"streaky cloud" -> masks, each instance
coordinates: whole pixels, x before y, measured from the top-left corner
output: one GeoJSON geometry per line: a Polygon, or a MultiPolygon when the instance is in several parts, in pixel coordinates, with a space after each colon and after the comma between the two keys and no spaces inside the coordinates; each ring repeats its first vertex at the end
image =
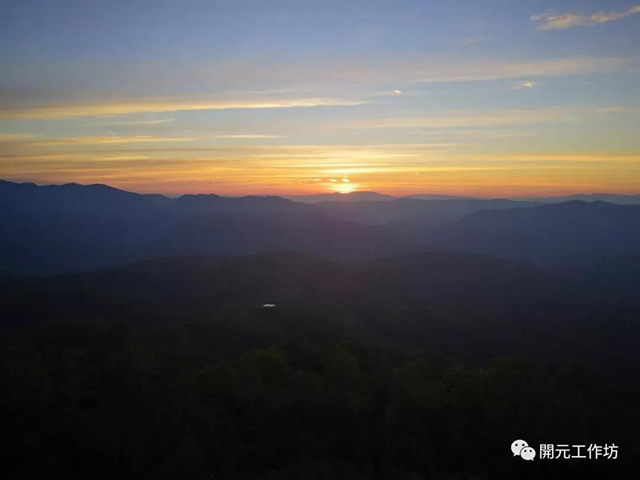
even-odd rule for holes
{"type": "Polygon", "coordinates": [[[93,124],[90,126],[141,126],[161,124],[168,123],[175,121],[175,118],[165,118],[167,119],[144,120],[120,121],[108,122],[97,124],[93,124]]]}
{"type": "Polygon", "coordinates": [[[0,119],[56,119],[82,117],[110,117],[142,113],[151,113],[189,111],[249,109],[270,109],[301,108],[360,105],[366,102],[334,99],[312,98],[298,98],[300,99],[266,100],[235,100],[200,101],[157,99],[153,99],[107,103],[57,104],[38,106],[29,106],[4,109],[0,109],[0,119]]]}
{"type": "Polygon", "coordinates": [[[222,139],[237,139],[241,140],[246,139],[272,139],[285,138],[281,135],[261,134],[217,134],[212,136],[213,138],[222,139]]]}
{"type": "Polygon", "coordinates": [[[546,108],[533,110],[517,109],[507,109],[483,113],[471,112],[447,112],[438,115],[417,117],[389,118],[368,121],[344,123],[336,126],[337,128],[352,129],[447,129],[520,125],[540,123],[569,121],[579,117],[579,113],[563,108],[546,108]]]}
{"type": "Polygon", "coordinates": [[[505,80],[509,79],[572,75],[579,74],[587,74],[610,73],[624,70],[630,67],[636,67],[640,60],[635,57],[567,57],[546,60],[525,62],[482,62],[462,64],[453,64],[439,69],[433,68],[428,76],[414,78],[413,83],[446,83],[505,80]]]}
{"type": "Polygon", "coordinates": [[[460,46],[464,46],[473,45],[482,42],[486,41],[491,38],[490,36],[486,35],[484,36],[480,36],[465,38],[459,40],[454,43],[454,45],[460,46]]]}
{"type": "Polygon", "coordinates": [[[47,139],[37,139],[33,141],[24,142],[23,146],[45,147],[66,146],[76,146],[99,145],[118,144],[141,143],[172,142],[188,142],[196,139],[193,137],[169,137],[144,135],[134,136],[118,136],[112,135],[110,136],[66,137],[47,139]]]}
{"type": "Polygon", "coordinates": [[[640,5],[635,5],[626,10],[618,11],[608,11],[610,12],[601,11],[590,15],[575,13],[570,13],[558,14],[551,12],[547,12],[531,16],[531,21],[538,23],[535,30],[560,30],[573,27],[586,26],[595,26],[620,20],[631,16],[640,13],[640,5]]]}

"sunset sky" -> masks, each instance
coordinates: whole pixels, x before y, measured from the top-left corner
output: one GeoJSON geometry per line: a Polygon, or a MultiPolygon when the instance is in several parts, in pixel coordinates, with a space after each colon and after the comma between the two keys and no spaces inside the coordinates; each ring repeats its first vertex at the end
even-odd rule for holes
{"type": "Polygon", "coordinates": [[[294,194],[369,191],[400,195],[425,193],[488,196],[528,196],[602,192],[640,194],[640,2],[615,0],[529,1],[500,0],[292,1],[195,0],[61,1],[3,0],[0,11],[0,178],[41,183],[102,183],[138,192],[246,194],[294,194]]]}

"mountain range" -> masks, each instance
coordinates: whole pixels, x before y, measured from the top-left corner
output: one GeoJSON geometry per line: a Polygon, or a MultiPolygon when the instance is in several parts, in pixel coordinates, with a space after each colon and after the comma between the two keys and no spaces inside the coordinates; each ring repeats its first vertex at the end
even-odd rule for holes
{"type": "Polygon", "coordinates": [[[379,258],[403,253],[454,250],[488,254],[541,267],[590,262],[603,256],[640,254],[640,206],[576,200],[554,204],[503,199],[451,199],[387,198],[383,201],[371,200],[371,194],[348,195],[349,201],[325,201],[309,204],[278,197],[224,197],[216,195],[186,195],[176,198],[127,192],[102,185],[82,185],[40,186],[0,181],[0,200],[4,206],[0,215],[4,231],[0,243],[0,276],[44,275],[110,267],[157,257],[204,254],[221,256],[294,250],[349,261],[379,258]]]}

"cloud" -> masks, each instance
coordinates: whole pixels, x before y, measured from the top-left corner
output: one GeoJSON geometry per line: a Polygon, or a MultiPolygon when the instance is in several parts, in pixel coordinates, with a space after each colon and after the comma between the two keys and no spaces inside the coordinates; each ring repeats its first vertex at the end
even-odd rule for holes
{"type": "Polygon", "coordinates": [[[4,143],[15,142],[22,142],[26,140],[30,140],[38,137],[37,135],[29,133],[0,133],[0,142],[4,143]]]}
{"type": "Polygon", "coordinates": [[[567,121],[580,118],[579,112],[573,112],[563,108],[547,108],[535,110],[509,109],[493,111],[479,114],[472,112],[454,112],[425,117],[417,117],[382,119],[363,122],[343,123],[335,128],[348,129],[446,129],[521,125],[550,122],[567,121]]]}
{"type": "MultiPolygon", "coordinates": [[[[489,127],[501,127],[561,122],[581,121],[593,114],[625,113],[629,114],[640,113],[640,107],[636,106],[614,106],[578,107],[563,106],[534,109],[504,109],[485,112],[469,111],[451,111],[429,116],[386,118],[333,124],[331,128],[346,129],[404,129],[425,130],[424,133],[439,134],[477,134],[482,131],[473,129],[485,129],[489,127]]],[[[513,135],[522,136],[521,132],[513,135]]],[[[522,86],[518,88],[530,88],[522,86]]]]}
{"type": "Polygon", "coordinates": [[[476,44],[487,40],[491,37],[489,36],[479,36],[475,37],[472,37],[461,39],[455,42],[454,45],[461,46],[466,46],[476,44]]]}
{"type": "Polygon", "coordinates": [[[606,106],[604,107],[595,107],[594,110],[599,113],[615,113],[613,114],[622,113],[640,113],[640,106],[606,106]]]}
{"type": "MultiPolygon", "coordinates": [[[[490,160],[493,162],[510,162],[525,163],[530,162],[534,163],[539,162],[557,163],[561,162],[572,163],[609,163],[613,162],[622,163],[640,163],[640,154],[599,153],[551,153],[535,154],[513,153],[511,154],[472,154],[461,157],[471,161],[486,160],[490,160]]],[[[544,167],[549,169],[549,166],[544,167]]]]}
{"type": "Polygon", "coordinates": [[[53,119],[83,117],[105,117],[143,113],[152,113],[186,111],[249,109],[275,109],[332,106],[349,106],[360,105],[365,102],[334,99],[312,98],[300,98],[296,99],[238,100],[197,101],[162,99],[151,99],[135,101],[73,104],[54,104],[39,106],[30,106],[0,109],[0,119],[53,119]]]}
{"type": "Polygon", "coordinates": [[[176,118],[167,118],[165,119],[148,120],[126,121],[122,121],[110,122],[98,124],[94,124],[91,126],[136,126],[153,125],[166,123],[173,122],[176,118]]]}
{"type": "Polygon", "coordinates": [[[44,147],[67,146],[77,146],[100,145],[140,143],[171,142],[186,142],[195,140],[195,138],[185,137],[140,136],[119,136],[112,135],[108,136],[65,137],[52,139],[37,139],[33,141],[24,141],[21,146],[25,147],[44,147]]]}
{"type": "MultiPolygon", "coordinates": [[[[0,152],[0,167],[5,178],[35,178],[48,182],[106,183],[124,188],[181,193],[186,191],[243,194],[312,192],[309,186],[348,189],[376,189],[378,185],[388,189],[415,193],[429,185],[444,189],[468,189],[467,194],[477,189],[485,189],[487,195],[495,195],[496,187],[509,188],[524,185],[535,190],[546,184],[563,188],[575,184],[591,183],[616,188],[633,176],[640,159],[639,154],[530,152],[500,148],[497,152],[451,151],[433,150],[433,144],[349,144],[335,145],[217,146],[206,151],[198,147],[189,152],[190,145],[178,148],[145,148],[138,150],[138,145],[124,146],[114,150],[72,150],[62,155],[56,150],[56,155],[37,156],[29,151],[24,155],[9,155],[0,152]],[[614,176],[602,174],[607,172],[619,172],[614,176]]],[[[635,181],[628,189],[637,187],[635,181]]]]}
{"type": "Polygon", "coordinates": [[[623,19],[630,16],[640,13],[640,5],[635,5],[626,10],[619,11],[599,12],[589,15],[574,13],[557,14],[550,12],[531,16],[531,21],[538,23],[535,30],[557,30],[581,26],[593,26],[607,23],[623,19]]]}
{"type": "Polygon", "coordinates": [[[532,90],[536,87],[537,83],[537,82],[530,81],[526,81],[521,83],[520,83],[512,87],[512,89],[517,90],[527,89],[532,90]]]}
{"type": "Polygon", "coordinates": [[[292,61],[276,59],[246,62],[185,62],[178,65],[168,62],[145,63],[141,62],[109,64],[85,62],[81,64],[52,65],[48,63],[12,66],[0,82],[0,118],[70,118],[82,116],[102,117],[140,113],[155,113],[194,110],[242,108],[283,108],[331,105],[359,105],[378,96],[395,96],[394,89],[402,89],[404,97],[416,93],[408,84],[420,82],[466,82],[521,78],[534,79],[539,76],[557,76],[637,70],[640,63],[640,56],[585,56],[552,58],[544,60],[529,60],[525,58],[479,58],[459,59],[434,53],[375,57],[333,56],[329,58],[292,61]],[[197,97],[184,97],[185,85],[198,86],[197,97]]]}
{"type": "Polygon", "coordinates": [[[490,139],[517,138],[534,137],[540,134],[536,132],[526,131],[510,131],[494,130],[482,128],[478,128],[474,129],[450,129],[436,130],[430,129],[413,132],[410,133],[415,136],[442,136],[471,137],[490,139]]]}
{"type": "Polygon", "coordinates": [[[380,98],[384,98],[404,96],[408,96],[415,97],[433,95],[429,92],[411,91],[407,91],[399,89],[394,89],[392,90],[372,90],[366,97],[369,103],[373,103],[376,99],[380,98]]]}
{"type": "Polygon", "coordinates": [[[219,134],[212,137],[219,139],[271,139],[284,138],[280,135],[260,134],[219,134]]]}
{"type": "Polygon", "coordinates": [[[629,67],[636,68],[639,62],[639,58],[631,57],[567,57],[547,60],[528,62],[483,62],[459,64],[453,64],[431,68],[429,76],[419,77],[412,80],[416,83],[435,83],[484,81],[553,76],[562,76],[566,75],[611,72],[623,70],[629,67]]]}

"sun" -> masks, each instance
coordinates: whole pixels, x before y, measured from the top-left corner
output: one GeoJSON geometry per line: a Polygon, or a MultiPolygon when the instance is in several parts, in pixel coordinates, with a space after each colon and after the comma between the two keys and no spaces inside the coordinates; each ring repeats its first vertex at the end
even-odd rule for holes
{"type": "Polygon", "coordinates": [[[349,183],[344,183],[333,186],[333,190],[338,193],[342,194],[346,194],[351,193],[357,191],[357,186],[353,184],[349,183]]]}

